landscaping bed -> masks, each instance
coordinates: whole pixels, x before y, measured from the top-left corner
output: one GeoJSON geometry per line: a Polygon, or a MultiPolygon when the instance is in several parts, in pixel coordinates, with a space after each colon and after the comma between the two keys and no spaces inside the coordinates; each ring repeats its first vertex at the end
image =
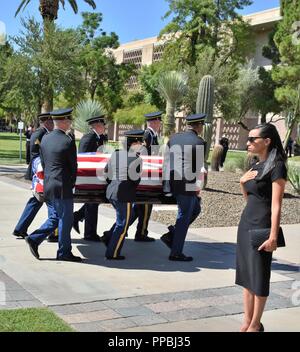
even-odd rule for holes
{"type": "MultiPolygon", "coordinates": [[[[190,227],[210,227],[237,226],[239,222],[241,214],[244,208],[246,203],[241,194],[239,180],[242,174],[227,172],[215,172],[209,171],[207,189],[202,192],[202,212],[195,222],[190,227]]],[[[300,223],[300,197],[294,190],[289,183],[287,183],[285,195],[283,201],[282,217],[281,224],[291,224],[300,223]]],[[[176,219],[177,211],[163,211],[159,210],[152,213],[151,220],[157,221],[167,225],[174,224],[176,219]]]]}

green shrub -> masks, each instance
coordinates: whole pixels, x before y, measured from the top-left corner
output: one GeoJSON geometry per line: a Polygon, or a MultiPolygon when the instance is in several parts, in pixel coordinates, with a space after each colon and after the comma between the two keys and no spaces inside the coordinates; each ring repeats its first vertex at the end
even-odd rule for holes
{"type": "Polygon", "coordinates": [[[244,170],[245,164],[245,155],[241,155],[241,157],[240,158],[230,159],[225,162],[224,166],[224,170],[230,172],[236,172],[237,169],[242,170],[244,170]]]}
{"type": "Polygon", "coordinates": [[[288,165],[288,178],[291,184],[298,194],[300,194],[300,163],[294,162],[289,162],[288,165]]]}

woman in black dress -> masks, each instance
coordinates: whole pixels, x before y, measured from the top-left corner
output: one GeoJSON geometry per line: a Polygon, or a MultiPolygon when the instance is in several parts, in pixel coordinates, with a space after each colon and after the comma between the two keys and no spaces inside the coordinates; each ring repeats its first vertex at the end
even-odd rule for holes
{"type": "Polygon", "coordinates": [[[277,248],[277,239],[280,222],[282,200],[284,192],[287,175],[286,163],[286,156],[278,133],[274,125],[268,124],[264,124],[256,127],[250,131],[247,144],[248,151],[258,156],[259,162],[252,167],[240,180],[242,192],[247,202],[241,218],[238,230],[237,245],[236,284],[240,285],[244,287],[243,298],[244,296],[244,321],[240,331],[247,332],[264,331],[261,319],[269,292],[271,268],[272,254],[277,248]],[[257,250],[251,246],[249,230],[254,229],[262,229],[265,228],[270,228],[270,233],[269,238],[257,250]]]}

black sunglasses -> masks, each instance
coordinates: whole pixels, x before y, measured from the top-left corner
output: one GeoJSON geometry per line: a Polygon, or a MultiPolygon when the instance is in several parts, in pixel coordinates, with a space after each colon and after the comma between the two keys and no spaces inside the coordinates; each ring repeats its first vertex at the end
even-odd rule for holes
{"type": "Polygon", "coordinates": [[[265,139],[262,137],[248,137],[247,140],[248,142],[252,143],[257,139],[265,139]]]}

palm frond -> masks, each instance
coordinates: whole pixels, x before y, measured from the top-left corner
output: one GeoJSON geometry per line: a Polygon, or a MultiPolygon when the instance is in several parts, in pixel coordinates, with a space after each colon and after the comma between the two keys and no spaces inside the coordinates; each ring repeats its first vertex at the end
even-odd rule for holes
{"type": "Polygon", "coordinates": [[[186,94],[188,86],[187,87],[188,79],[187,77],[184,73],[176,71],[170,71],[165,73],[161,76],[161,77],[159,81],[157,89],[160,94],[168,101],[172,102],[176,102],[180,99],[186,94]]]}
{"type": "Polygon", "coordinates": [[[18,8],[15,14],[15,18],[16,17],[23,7],[23,11],[24,10],[31,0],[22,0],[21,3],[18,8]]]}
{"type": "Polygon", "coordinates": [[[95,1],[91,0],[84,0],[87,4],[91,6],[94,10],[96,9],[96,5],[95,1]]]}
{"type": "Polygon", "coordinates": [[[96,116],[102,115],[105,111],[105,110],[101,104],[97,101],[89,99],[90,100],[85,100],[80,102],[76,107],[74,115],[75,117],[75,129],[81,132],[82,133],[87,133],[89,129],[88,125],[86,121],[90,118],[96,116]]]}
{"type": "Polygon", "coordinates": [[[60,0],[61,6],[62,4],[63,9],[65,9],[65,0],[60,0]]]}
{"type": "Polygon", "coordinates": [[[75,14],[76,13],[77,15],[78,11],[78,7],[77,2],[76,0],[68,0],[70,5],[72,8],[75,14]]]}

